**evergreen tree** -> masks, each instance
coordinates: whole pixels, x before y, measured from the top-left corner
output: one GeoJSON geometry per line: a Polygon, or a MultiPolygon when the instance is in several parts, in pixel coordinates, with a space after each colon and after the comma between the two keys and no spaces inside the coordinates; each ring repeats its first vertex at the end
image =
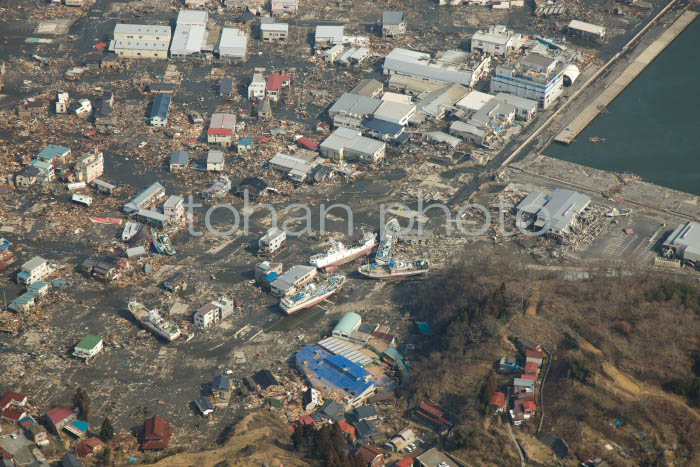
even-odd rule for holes
{"type": "Polygon", "coordinates": [[[78,387],[74,396],[73,401],[73,408],[78,410],[78,419],[86,422],[89,415],[90,398],[85,389],[78,387]]]}
{"type": "Polygon", "coordinates": [[[112,440],[115,436],[115,432],[114,427],[111,421],[108,417],[105,417],[101,426],[100,433],[100,437],[103,441],[108,442],[112,440]]]}

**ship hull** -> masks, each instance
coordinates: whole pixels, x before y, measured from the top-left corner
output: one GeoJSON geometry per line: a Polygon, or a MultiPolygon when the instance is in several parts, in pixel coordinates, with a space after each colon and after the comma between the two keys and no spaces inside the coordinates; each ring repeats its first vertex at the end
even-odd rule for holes
{"type": "Polygon", "coordinates": [[[322,295],[316,298],[303,303],[298,304],[290,307],[285,306],[284,304],[280,303],[280,307],[288,316],[296,312],[313,306],[326,300],[337,292],[340,288],[340,287],[324,295],[322,295]]]}
{"type": "Polygon", "coordinates": [[[129,222],[125,227],[123,232],[122,235],[122,241],[127,242],[134,238],[135,235],[137,234],[140,229],[140,228],[137,223],[135,227],[133,223],[129,222]]]}
{"type": "Polygon", "coordinates": [[[179,337],[181,333],[178,331],[177,333],[169,334],[159,329],[150,323],[146,321],[142,321],[144,328],[148,330],[155,335],[164,339],[169,342],[173,341],[179,337]]]}
{"type": "Polygon", "coordinates": [[[377,280],[400,280],[420,276],[427,276],[428,270],[404,271],[395,274],[383,272],[384,273],[374,274],[361,270],[357,271],[367,278],[377,280]]]}
{"type": "Polygon", "coordinates": [[[315,266],[319,269],[332,270],[337,269],[337,267],[350,262],[362,256],[368,255],[378,244],[375,242],[363,247],[358,247],[358,249],[349,249],[347,256],[342,256],[336,259],[322,259],[311,264],[315,266]]]}

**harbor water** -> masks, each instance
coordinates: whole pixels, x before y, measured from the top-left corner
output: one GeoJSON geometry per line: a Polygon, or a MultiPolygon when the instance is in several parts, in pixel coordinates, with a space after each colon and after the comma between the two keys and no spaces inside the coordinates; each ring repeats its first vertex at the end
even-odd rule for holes
{"type": "Polygon", "coordinates": [[[648,182],[694,194],[700,195],[700,100],[698,81],[700,74],[700,21],[696,20],[681,33],[569,146],[553,142],[545,151],[545,155],[599,169],[620,172],[630,172],[638,175],[648,182]]]}

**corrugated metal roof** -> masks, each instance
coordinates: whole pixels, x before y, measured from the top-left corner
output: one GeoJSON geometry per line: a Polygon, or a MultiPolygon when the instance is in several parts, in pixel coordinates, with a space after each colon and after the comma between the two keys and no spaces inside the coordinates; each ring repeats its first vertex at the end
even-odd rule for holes
{"type": "Polygon", "coordinates": [[[206,30],[205,26],[185,24],[186,25],[178,25],[175,30],[170,48],[171,55],[189,55],[200,52],[203,44],[205,40],[206,30]]]}
{"type": "Polygon", "coordinates": [[[246,56],[248,41],[248,34],[237,28],[225,28],[222,29],[220,40],[217,49],[218,54],[223,57],[227,57],[242,58],[246,56]]]}
{"type": "Polygon", "coordinates": [[[336,337],[328,337],[318,342],[318,345],[330,352],[334,354],[341,355],[359,366],[364,366],[372,362],[373,359],[361,352],[361,348],[358,346],[349,342],[336,337]]]}
{"type": "Polygon", "coordinates": [[[421,52],[399,48],[395,48],[385,59],[383,68],[385,74],[396,73],[411,75],[433,80],[466,85],[470,87],[472,79],[472,72],[468,70],[458,69],[452,65],[432,60],[429,54],[421,52]]]}
{"type": "Polygon", "coordinates": [[[328,112],[331,117],[337,114],[343,113],[362,116],[373,114],[382,103],[383,102],[379,99],[347,93],[344,93],[330,108],[328,112]]]}
{"type": "Polygon", "coordinates": [[[115,25],[114,31],[114,35],[120,34],[131,35],[166,35],[170,38],[171,32],[171,26],[155,25],[131,24],[119,23],[115,25]]]}

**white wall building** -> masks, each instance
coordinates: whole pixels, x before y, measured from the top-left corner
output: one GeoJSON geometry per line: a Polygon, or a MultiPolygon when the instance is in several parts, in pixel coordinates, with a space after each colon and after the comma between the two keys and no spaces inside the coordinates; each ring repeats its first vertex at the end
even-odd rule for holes
{"type": "Polygon", "coordinates": [[[207,36],[207,32],[206,27],[208,19],[208,12],[196,10],[181,10],[178,15],[176,26],[170,49],[170,56],[185,56],[200,53],[207,36]]]}
{"type": "Polygon", "coordinates": [[[171,26],[132,24],[119,23],[114,26],[113,37],[116,40],[147,41],[165,41],[169,42],[171,39],[171,26]]]}
{"type": "Polygon", "coordinates": [[[220,299],[213,301],[196,311],[193,317],[194,324],[201,328],[206,329],[210,328],[219,324],[226,318],[232,314],[234,307],[234,303],[230,300],[222,297],[220,299]]]}
{"type": "Polygon", "coordinates": [[[266,83],[264,76],[260,73],[254,73],[252,81],[248,87],[248,99],[261,99],[265,97],[266,83]]]}
{"type": "Polygon", "coordinates": [[[532,53],[520,59],[515,65],[497,65],[491,81],[490,90],[491,94],[502,92],[537,101],[545,109],[554,103],[563,92],[563,68],[556,59],[550,58],[536,53],[532,53]]]}
{"type": "Polygon", "coordinates": [[[164,213],[169,219],[171,223],[181,218],[184,214],[184,197],[177,195],[172,196],[164,203],[163,208],[164,213]]]}
{"type": "Polygon", "coordinates": [[[23,264],[17,278],[19,283],[25,285],[29,285],[41,280],[49,275],[52,270],[47,260],[38,256],[36,256],[23,264]]]}
{"type": "Polygon", "coordinates": [[[477,31],[473,36],[471,40],[471,52],[480,51],[487,54],[502,56],[515,49],[520,46],[521,35],[513,32],[502,25],[491,26],[487,31],[477,31]]]}
{"type": "Polygon", "coordinates": [[[216,49],[216,51],[220,58],[229,58],[238,61],[245,61],[247,56],[248,34],[237,28],[223,27],[221,34],[220,41],[216,49]]]}
{"type": "Polygon", "coordinates": [[[265,235],[259,239],[258,247],[261,253],[267,255],[271,254],[280,249],[286,239],[286,231],[282,230],[278,228],[272,228],[267,231],[265,235]]]}

